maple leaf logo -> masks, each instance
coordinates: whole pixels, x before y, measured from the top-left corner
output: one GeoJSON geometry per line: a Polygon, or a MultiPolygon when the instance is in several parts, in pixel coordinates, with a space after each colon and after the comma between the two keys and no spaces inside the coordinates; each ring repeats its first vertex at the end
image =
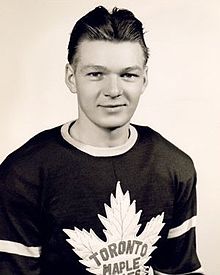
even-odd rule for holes
{"type": "Polygon", "coordinates": [[[68,229],[62,230],[70,237],[67,240],[72,246],[75,253],[81,258],[80,262],[87,267],[87,271],[93,274],[100,275],[107,275],[120,274],[124,275],[129,274],[138,274],[136,275],[148,274],[149,267],[144,266],[150,258],[151,253],[157,248],[154,245],[160,237],[159,233],[164,225],[163,220],[164,215],[163,213],[152,219],[147,223],[141,234],[137,235],[141,225],[139,222],[142,210],[141,210],[136,213],[136,201],[130,202],[130,195],[128,190],[124,195],[121,188],[120,182],[117,182],[115,198],[111,193],[110,206],[104,204],[106,217],[99,215],[98,216],[105,229],[103,231],[106,237],[106,241],[101,240],[91,228],[89,232],[85,229],[81,230],[75,227],[74,230],[68,229]]]}

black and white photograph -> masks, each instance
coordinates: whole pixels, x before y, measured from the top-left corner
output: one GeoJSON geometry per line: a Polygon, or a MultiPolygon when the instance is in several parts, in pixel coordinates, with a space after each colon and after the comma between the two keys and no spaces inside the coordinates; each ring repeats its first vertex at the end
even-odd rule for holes
{"type": "Polygon", "coordinates": [[[0,28],[1,32],[0,55],[0,125],[0,275],[183,275],[187,274],[210,275],[219,275],[220,265],[218,258],[220,239],[219,233],[220,191],[220,97],[219,93],[220,35],[220,2],[216,0],[139,0],[135,1],[121,0],[20,0],[2,0],[0,11],[0,28]]]}

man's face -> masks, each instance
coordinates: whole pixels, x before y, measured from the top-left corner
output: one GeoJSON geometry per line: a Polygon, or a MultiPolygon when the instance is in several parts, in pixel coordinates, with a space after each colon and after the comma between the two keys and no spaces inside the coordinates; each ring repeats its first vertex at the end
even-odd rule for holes
{"type": "Polygon", "coordinates": [[[92,126],[110,129],[121,127],[129,123],[132,116],[137,106],[140,96],[143,92],[146,85],[146,69],[144,65],[144,56],[143,51],[139,43],[135,42],[124,42],[94,41],[83,40],[80,44],[77,51],[77,62],[74,66],[74,70],[69,64],[66,71],[66,82],[71,91],[77,93],[79,110],[79,117],[78,121],[84,125],[92,126]]]}

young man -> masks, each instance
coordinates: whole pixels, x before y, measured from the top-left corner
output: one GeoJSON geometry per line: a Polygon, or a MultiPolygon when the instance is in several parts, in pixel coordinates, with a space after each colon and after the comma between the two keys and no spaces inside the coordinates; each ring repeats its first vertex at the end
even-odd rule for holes
{"type": "Polygon", "coordinates": [[[150,128],[130,124],[130,120],[137,106],[139,99],[147,84],[147,70],[148,50],[144,41],[142,24],[130,11],[114,9],[111,14],[104,7],[97,7],[78,21],[72,31],[69,46],[68,63],[66,67],[66,84],[72,92],[77,94],[79,115],[77,120],[38,134],[6,159],[1,166],[0,175],[0,274],[9,275],[26,275],[45,274],[49,275],[92,274],[108,275],[119,274],[127,275],[156,274],[203,274],[196,254],[195,235],[196,203],[196,173],[191,159],[159,134],[150,128]]]}

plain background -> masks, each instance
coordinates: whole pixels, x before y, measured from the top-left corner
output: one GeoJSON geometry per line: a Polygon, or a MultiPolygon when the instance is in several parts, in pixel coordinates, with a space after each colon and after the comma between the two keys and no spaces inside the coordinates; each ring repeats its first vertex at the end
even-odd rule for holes
{"type": "Polygon", "coordinates": [[[199,256],[208,275],[219,275],[220,266],[219,255],[220,236],[219,203],[220,187],[219,183],[220,173],[220,112],[219,108],[220,24],[220,2],[212,0],[173,0],[101,1],[83,0],[79,1],[57,0],[0,0],[0,96],[0,122],[1,126],[0,137],[0,162],[11,152],[35,134],[44,129],[56,126],[77,117],[77,111],[76,98],[67,89],[64,82],[64,68],[66,61],[68,39],[73,25],[77,19],[96,6],[101,4],[109,8],[117,7],[131,9],[144,24],[146,33],[145,38],[150,51],[149,70],[149,84],[134,117],[133,122],[151,126],[190,155],[193,159],[198,173],[198,220],[197,235],[199,256]]]}

